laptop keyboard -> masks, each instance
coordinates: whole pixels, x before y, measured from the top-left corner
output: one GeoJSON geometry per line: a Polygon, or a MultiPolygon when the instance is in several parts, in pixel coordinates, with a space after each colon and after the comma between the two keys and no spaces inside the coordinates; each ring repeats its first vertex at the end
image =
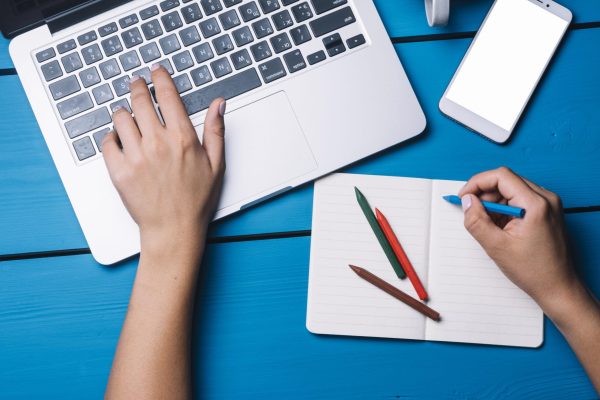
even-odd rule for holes
{"type": "Polygon", "coordinates": [[[44,49],[34,53],[40,72],[77,160],[86,161],[100,155],[102,138],[111,130],[111,112],[119,106],[131,111],[129,100],[129,80],[131,76],[140,76],[151,85],[150,65],[157,63],[163,65],[172,76],[189,115],[204,111],[216,96],[230,99],[307,69],[366,43],[352,8],[346,0],[165,0],[149,6],[44,49]]]}

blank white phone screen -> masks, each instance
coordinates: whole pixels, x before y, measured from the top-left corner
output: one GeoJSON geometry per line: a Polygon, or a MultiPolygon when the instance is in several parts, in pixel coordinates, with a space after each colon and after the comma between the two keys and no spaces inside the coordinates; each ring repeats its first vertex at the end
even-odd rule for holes
{"type": "Polygon", "coordinates": [[[541,7],[526,0],[498,0],[493,9],[447,93],[446,97],[450,100],[508,131],[513,129],[519,116],[536,85],[567,27],[568,22],[541,7]]]}

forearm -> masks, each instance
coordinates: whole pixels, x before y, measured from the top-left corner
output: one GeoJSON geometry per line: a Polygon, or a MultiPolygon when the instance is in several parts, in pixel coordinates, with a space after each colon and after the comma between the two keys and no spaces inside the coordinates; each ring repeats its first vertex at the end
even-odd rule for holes
{"type": "Polygon", "coordinates": [[[198,268],[202,254],[204,235],[191,238],[183,232],[179,232],[175,237],[165,238],[142,238],[142,248],[140,261],[125,322],[123,327],[106,392],[106,399],[151,399],[158,398],[181,399],[191,398],[191,329],[198,268]]]}
{"type": "Polygon", "coordinates": [[[542,307],[561,332],[577,356],[586,371],[596,390],[600,395],[600,305],[593,295],[589,292],[581,282],[577,281],[572,286],[567,293],[558,293],[542,307]]]}

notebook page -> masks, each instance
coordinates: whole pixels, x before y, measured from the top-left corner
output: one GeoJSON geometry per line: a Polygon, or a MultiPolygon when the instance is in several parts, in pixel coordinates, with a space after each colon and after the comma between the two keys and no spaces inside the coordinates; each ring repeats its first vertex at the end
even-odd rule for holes
{"type": "Polygon", "coordinates": [[[373,210],[376,206],[387,218],[411,260],[417,273],[427,282],[427,269],[431,180],[348,174],[335,174],[315,182],[307,313],[307,329],[313,333],[394,338],[424,339],[425,318],[420,314],[358,276],[347,265],[351,263],[363,267],[388,282],[416,297],[414,290],[408,279],[400,280],[395,274],[356,200],[354,186],[358,187],[368,200],[373,210]]]}
{"type": "Polygon", "coordinates": [[[432,191],[429,281],[430,306],[441,313],[442,322],[427,321],[426,336],[428,340],[490,344],[529,347],[538,347],[543,342],[543,312],[530,297],[508,280],[475,240],[470,235],[464,227],[463,212],[459,206],[452,205],[441,199],[443,195],[456,194],[464,183],[452,181],[434,181],[432,191]]]}

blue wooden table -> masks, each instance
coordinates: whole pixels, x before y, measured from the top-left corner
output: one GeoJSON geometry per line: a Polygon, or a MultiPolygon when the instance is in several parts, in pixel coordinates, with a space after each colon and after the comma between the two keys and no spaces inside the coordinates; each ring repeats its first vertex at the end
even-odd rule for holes
{"type": "MultiPolygon", "coordinates": [[[[546,320],[544,345],[538,350],[440,343],[314,336],[304,328],[313,189],[311,184],[212,226],[198,299],[194,348],[196,393],[202,398],[457,398],[596,399],[588,378],[559,332],[546,320]]],[[[6,39],[0,41],[0,399],[64,398],[99,398],[103,393],[138,262],[137,258],[112,267],[102,267],[93,261],[9,57],[6,39]]],[[[574,12],[574,22],[511,143],[501,146],[487,142],[441,116],[436,104],[493,0],[453,0],[452,24],[442,29],[428,28],[421,0],[376,0],[376,4],[427,115],[429,128],[422,137],[346,168],[345,172],[455,179],[466,179],[480,170],[506,165],[562,195],[568,213],[566,218],[578,266],[594,291],[600,294],[600,101],[600,1],[562,0],[574,12]]]]}

